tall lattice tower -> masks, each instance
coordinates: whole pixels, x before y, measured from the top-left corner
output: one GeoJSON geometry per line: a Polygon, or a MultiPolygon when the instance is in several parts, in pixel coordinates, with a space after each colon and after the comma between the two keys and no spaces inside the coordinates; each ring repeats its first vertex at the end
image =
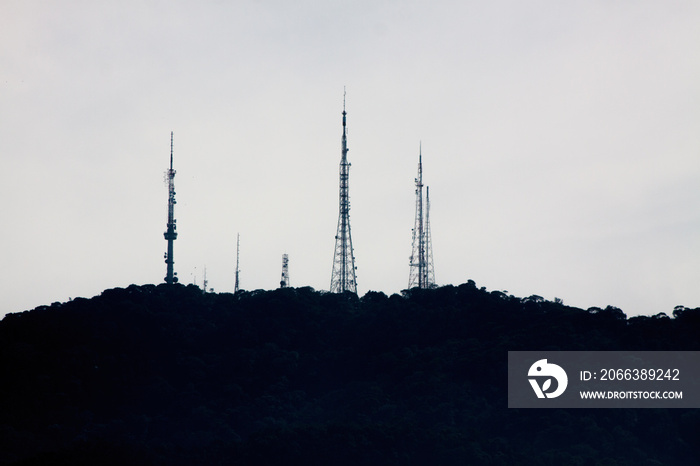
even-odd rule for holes
{"type": "Polygon", "coordinates": [[[412,233],[412,252],[410,258],[409,280],[408,287],[410,289],[415,287],[422,288],[435,288],[434,270],[432,254],[432,243],[430,231],[429,210],[429,195],[428,188],[426,188],[426,201],[424,205],[423,200],[422,159],[422,146],[419,150],[419,155],[418,174],[415,180],[416,190],[416,208],[414,226],[412,233]]]}
{"type": "Polygon", "coordinates": [[[166,172],[165,176],[168,187],[169,196],[168,199],[168,216],[167,229],[164,236],[167,241],[167,251],[165,255],[165,263],[167,264],[165,282],[168,284],[178,283],[177,273],[174,270],[173,242],[177,238],[176,223],[174,216],[174,206],[176,202],[175,198],[174,179],[176,172],[173,168],[173,132],[171,132],[171,142],[170,167],[166,172]]]}
{"type": "Polygon", "coordinates": [[[339,170],[340,174],[339,207],[339,212],[332,274],[330,291],[336,293],[350,292],[357,293],[355,258],[352,244],[349,213],[350,209],[349,190],[349,169],[351,164],[347,160],[347,142],[345,96],[344,94],[342,118],[343,129],[341,143],[341,158],[339,170]]]}
{"type": "Polygon", "coordinates": [[[285,288],[290,286],[290,280],[289,276],[288,265],[289,261],[288,254],[283,254],[282,261],[282,268],[280,284],[280,288],[285,288]]]}

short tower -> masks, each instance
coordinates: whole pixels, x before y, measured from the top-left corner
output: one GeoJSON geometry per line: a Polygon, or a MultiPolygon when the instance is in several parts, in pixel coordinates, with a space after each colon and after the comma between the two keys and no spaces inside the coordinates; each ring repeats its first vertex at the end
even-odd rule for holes
{"type": "Polygon", "coordinates": [[[289,276],[288,265],[289,261],[288,254],[283,254],[282,259],[282,268],[280,284],[280,288],[286,288],[290,286],[290,280],[289,276]]]}

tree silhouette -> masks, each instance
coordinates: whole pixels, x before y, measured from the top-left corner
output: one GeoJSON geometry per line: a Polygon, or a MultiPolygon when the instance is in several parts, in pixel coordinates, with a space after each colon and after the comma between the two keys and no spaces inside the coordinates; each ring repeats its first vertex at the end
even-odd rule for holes
{"type": "Polygon", "coordinates": [[[508,350],[697,350],[700,310],[678,306],[673,313],[629,318],[617,307],[578,309],[534,295],[523,299],[496,291],[488,292],[471,281],[458,286],[408,290],[390,296],[376,291],[364,295],[324,293],[308,287],[204,294],[194,285],[147,285],[107,290],[92,299],[79,298],[4,317],[0,325],[0,465],[89,464],[252,464],[541,465],[545,464],[686,465],[700,462],[700,417],[694,410],[519,410],[506,408],[508,350]]]}

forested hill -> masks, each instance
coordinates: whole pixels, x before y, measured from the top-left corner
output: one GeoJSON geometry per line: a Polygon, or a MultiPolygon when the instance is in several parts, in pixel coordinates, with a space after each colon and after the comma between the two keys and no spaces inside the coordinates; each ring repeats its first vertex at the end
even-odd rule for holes
{"type": "Polygon", "coordinates": [[[675,308],[673,318],[664,315],[628,318],[617,308],[580,310],[534,296],[523,299],[481,289],[472,282],[392,296],[371,291],[362,297],[317,292],[310,288],[205,295],[195,286],[137,286],[108,290],[91,299],[80,298],[5,317],[0,324],[0,465],[297,465],[700,465],[700,414],[697,410],[667,409],[518,410],[507,408],[507,350],[700,350],[700,309],[675,308]]]}

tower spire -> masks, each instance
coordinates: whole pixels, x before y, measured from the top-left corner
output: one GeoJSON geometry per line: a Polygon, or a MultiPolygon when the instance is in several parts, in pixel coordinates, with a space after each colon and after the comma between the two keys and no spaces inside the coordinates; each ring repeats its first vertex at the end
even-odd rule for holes
{"type": "Polygon", "coordinates": [[[432,246],[430,234],[429,213],[429,199],[428,188],[426,188],[426,201],[424,206],[423,199],[422,160],[422,143],[419,144],[419,154],[418,173],[415,179],[416,207],[414,226],[412,233],[412,252],[410,258],[409,282],[408,287],[410,289],[415,287],[422,288],[431,288],[435,286],[434,275],[434,268],[432,264],[432,246]]]}
{"type": "Polygon", "coordinates": [[[349,213],[350,209],[349,192],[349,169],[351,164],[347,160],[347,139],[346,124],[345,93],[344,89],[342,120],[343,131],[341,141],[341,158],[339,170],[340,178],[339,201],[339,211],[333,266],[330,291],[336,293],[350,292],[357,293],[355,258],[352,244],[349,213]]]}
{"type": "Polygon", "coordinates": [[[170,167],[166,172],[166,178],[168,185],[168,216],[167,229],[164,236],[167,241],[167,251],[165,255],[166,271],[165,283],[170,284],[177,283],[178,279],[174,270],[173,242],[177,238],[176,225],[176,221],[174,217],[174,206],[176,203],[174,185],[174,179],[176,172],[173,168],[173,132],[171,131],[170,167]]]}

